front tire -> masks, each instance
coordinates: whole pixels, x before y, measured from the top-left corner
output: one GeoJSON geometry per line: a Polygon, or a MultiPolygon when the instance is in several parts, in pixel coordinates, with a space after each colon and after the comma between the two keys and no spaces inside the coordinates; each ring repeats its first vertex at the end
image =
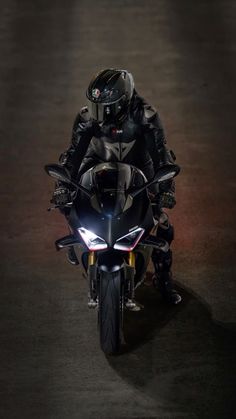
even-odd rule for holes
{"type": "Polygon", "coordinates": [[[100,334],[100,342],[102,350],[107,354],[114,354],[119,352],[120,350],[122,338],[122,329],[123,307],[123,290],[122,275],[121,271],[111,272],[100,271],[99,308],[98,319],[100,334]]]}

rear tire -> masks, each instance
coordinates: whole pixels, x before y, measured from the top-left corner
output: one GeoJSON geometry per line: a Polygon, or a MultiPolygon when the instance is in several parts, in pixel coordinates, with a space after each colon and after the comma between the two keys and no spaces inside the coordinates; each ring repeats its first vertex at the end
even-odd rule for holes
{"type": "Polygon", "coordinates": [[[121,271],[111,272],[100,271],[100,279],[99,306],[98,319],[100,334],[100,342],[102,350],[107,354],[114,354],[120,351],[122,336],[123,301],[123,290],[122,275],[121,271]]]}

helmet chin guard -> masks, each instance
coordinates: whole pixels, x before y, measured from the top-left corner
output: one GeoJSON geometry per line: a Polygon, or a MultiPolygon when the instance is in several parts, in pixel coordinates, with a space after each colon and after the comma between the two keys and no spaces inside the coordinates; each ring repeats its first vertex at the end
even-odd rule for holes
{"type": "Polygon", "coordinates": [[[92,118],[96,120],[100,123],[105,122],[119,122],[126,116],[134,90],[134,82],[132,74],[126,70],[106,69],[98,73],[91,81],[87,90],[86,94],[88,101],[88,106],[92,118]]]}

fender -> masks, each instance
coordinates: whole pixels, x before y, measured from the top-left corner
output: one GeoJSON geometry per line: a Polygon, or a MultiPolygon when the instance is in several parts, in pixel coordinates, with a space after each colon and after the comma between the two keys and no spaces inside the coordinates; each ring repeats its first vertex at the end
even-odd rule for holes
{"type": "Polygon", "coordinates": [[[114,250],[109,251],[111,252],[102,253],[98,254],[98,260],[97,258],[98,268],[101,270],[105,272],[115,272],[121,270],[124,266],[124,260],[120,253],[114,250]]]}

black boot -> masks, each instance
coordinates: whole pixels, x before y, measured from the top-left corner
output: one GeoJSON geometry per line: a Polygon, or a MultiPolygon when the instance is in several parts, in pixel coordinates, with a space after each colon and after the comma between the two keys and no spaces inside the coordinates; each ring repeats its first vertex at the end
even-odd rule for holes
{"type": "Polygon", "coordinates": [[[175,305],[180,303],[182,299],[178,292],[174,289],[173,284],[173,279],[171,270],[172,260],[172,253],[171,248],[166,252],[159,250],[153,250],[152,259],[154,265],[155,271],[153,278],[153,285],[158,288],[161,293],[163,297],[167,302],[175,305]]]}
{"type": "Polygon", "coordinates": [[[77,257],[73,246],[70,246],[68,249],[67,254],[67,258],[70,264],[71,263],[73,265],[78,265],[79,263],[78,259],[77,257]]]}
{"type": "Polygon", "coordinates": [[[174,289],[173,284],[172,274],[170,270],[169,272],[156,273],[153,277],[153,284],[160,292],[162,296],[168,303],[176,305],[180,303],[182,300],[181,295],[174,289]]]}

